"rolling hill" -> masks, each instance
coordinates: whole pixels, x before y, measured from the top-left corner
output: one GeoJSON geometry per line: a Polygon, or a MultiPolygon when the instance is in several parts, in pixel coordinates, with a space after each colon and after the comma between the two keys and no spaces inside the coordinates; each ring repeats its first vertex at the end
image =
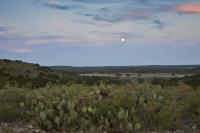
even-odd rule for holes
{"type": "Polygon", "coordinates": [[[5,86],[12,86],[20,88],[32,88],[32,89],[46,86],[48,83],[62,85],[70,85],[74,83],[79,84],[92,85],[96,84],[98,85],[102,82],[106,84],[113,84],[111,83],[121,84],[122,82],[121,80],[107,77],[95,77],[79,76],[79,75],[75,73],[58,70],[53,70],[47,67],[41,66],[39,64],[35,64],[23,62],[22,61],[14,60],[15,61],[5,59],[1,59],[0,62],[0,89],[5,88],[7,87],[5,86]]]}

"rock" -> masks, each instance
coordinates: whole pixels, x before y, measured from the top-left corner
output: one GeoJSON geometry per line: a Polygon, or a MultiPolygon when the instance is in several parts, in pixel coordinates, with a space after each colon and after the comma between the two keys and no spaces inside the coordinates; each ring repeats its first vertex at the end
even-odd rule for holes
{"type": "Polygon", "coordinates": [[[198,126],[194,125],[192,127],[193,130],[197,129],[197,127],[198,126]]]}
{"type": "Polygon", "coordinates": [[[37,132],[37,133],[41,130],[36,129],[35,132],[37,132]]]}
{"type": "Polygon", "coordinates": [[[175,133],[184,133],[184,131],[180,130],[176,130],[175,133]]]}

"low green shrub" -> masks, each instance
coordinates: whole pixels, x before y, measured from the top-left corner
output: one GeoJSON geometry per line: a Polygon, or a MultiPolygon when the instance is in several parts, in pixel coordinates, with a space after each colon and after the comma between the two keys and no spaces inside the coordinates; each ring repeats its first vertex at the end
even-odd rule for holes
{"type": "Polygon", "coordinates": [[[197,89],[200,85],[200,74],[194,74],[196,75],[188,76],[187,76],[183,78],[183,82],[191,86],[195,89],[197,89]]]}
{"type": "Polygon", "coordinates": [[[5,90],[0,90],[0,121],[8,122],[18,120],[20,119],[21,121],[24,117],[23,113],[22,115],[21,113],[20,106],[19,106],[21,102],[25,101],[26,91],[22,89],[7,89],[5,90]]]}

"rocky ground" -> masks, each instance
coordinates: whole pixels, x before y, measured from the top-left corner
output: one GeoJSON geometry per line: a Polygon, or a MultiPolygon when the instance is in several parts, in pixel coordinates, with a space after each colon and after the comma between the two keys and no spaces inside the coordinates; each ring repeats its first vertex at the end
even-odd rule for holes
{"type": "Polygon", "coordinates": [[[31,124],[17,123],[18,124],[14,123],[0,123],[0,133],[45,133],[45,132],[33,127],[31,124]]]}
{"type": "MultiPolygon", "coordinates": [[[[14,123],[0,123],[0,133],[48,133],[32,126],[31,124],[17,123],[18,124],[14,123]]],[[[186,127],[185,131],[181,130],[169,131],[150,131],[146,133],[200,133],[200,130],[194,125],[190,125],[186,126],[186,127]]],[[[103,133],[107,133],[109,132],[105,132],[103,133]]],[[[81,133],[83,133],[82,131],[81,133]]]]}

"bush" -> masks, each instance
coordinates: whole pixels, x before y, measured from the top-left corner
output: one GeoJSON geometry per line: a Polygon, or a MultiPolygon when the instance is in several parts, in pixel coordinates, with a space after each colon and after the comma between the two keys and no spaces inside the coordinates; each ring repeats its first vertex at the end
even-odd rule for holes
{"type": "Polygon", "coordinates": [[[185,83],[191,86],[195,89],[199,88],[197,87],[200,86],[200,74],[194,74],[196,75],[184,77],[183,79],[184,83],[185,83]]]}
{"type": "Polygon", "coordinates": [[[19,106],[21,102],[25,101],[25,99],[26,91],[21,89],[7,89],[5,90],[0,90],[0,121],[9,122],[9,121],[13,121],[21,119],[22,120],[24,116],[22,115],[24,114],[21,114],[20,106],[19,106]]]}
{"type": "Polygon", "coordinates": [[[177,78],[165,79],[160,78],[156,78],[154,79],[150,82],[154,85],[161,85],[161,87],[164,87],[162,88],[166,87],[177,86],[178,84],[178,79],[177,78]]]}

